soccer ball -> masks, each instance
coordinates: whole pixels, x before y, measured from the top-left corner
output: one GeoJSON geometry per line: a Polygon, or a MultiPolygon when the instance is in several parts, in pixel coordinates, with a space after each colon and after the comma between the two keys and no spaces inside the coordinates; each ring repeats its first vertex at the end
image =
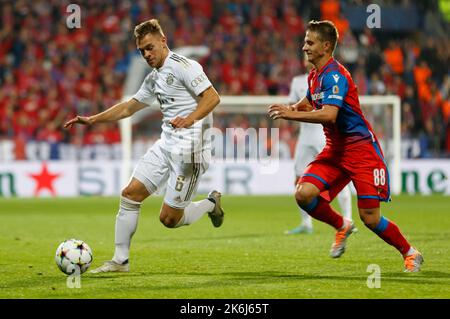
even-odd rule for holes
{"type": "Polygon", "coordinates": [[[93,260],[93,256],[91,248],[87,245],[84,241],[76,239],[69,239],[61,243],[56,250],[55,259],[57,265],[62,272],[68,275],[80,275],[86,271],[91,264],[93,260]]]}

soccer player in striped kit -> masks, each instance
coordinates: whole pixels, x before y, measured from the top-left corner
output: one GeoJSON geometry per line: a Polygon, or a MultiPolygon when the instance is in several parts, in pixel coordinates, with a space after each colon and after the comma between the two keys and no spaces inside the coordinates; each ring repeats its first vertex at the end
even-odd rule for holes
{"type": "Polygon", "coordinates": [[[423,262],[423,255],[412,246],[403,235],[397,225],[380,214],[380,201],[390,201],[389,176],[381,148],[370,124],[366,121],[359,104],[357,89],[348,71],[332,57],[338,38],[338,31],[331,21],[311,21],[308,25],[303,50],[314,67],[308,75],[308,90],[305,98],[290,106],[276,104],[269,106],[269,116],[273,119],[283,119],[323,124],[326,140],[326,147],[305,170],[297,185],[295,196],[298,205],[314,218],[324,222],[336,229],[336,237],[330,251],[331,257],[338,258],[344,253],[347,239],[355,229],[354,224],[337,213],[328,203],[352,180],[357,192],[359,215],[366,226],[386,242],[396,248],[404,259],[404,272],[418,272],[423,262]]]}
{"type": "Polygon", "coordinates": [[[194,223],[207,213],[214,227],[221,227],[224,217],[224,213],[221,207],[221,194],[215,190],[211,191],[206,199],[192,203],[201,177],[208,168],[211,156],[211,136],[207,134],[208,128],[212,127],[212,111],[220,102],[219,96],[198,62],[172,52],[167,45],[167,41],[159,22],[154,18],[136,26],[134,32],[137,47],[146,61],[153,70],[148,74],[139,90],[130,100],[116,104],[103,112],[89,117],[77,116],[65,123],[65,127],[70,127],[74,124],[91,125],[95,123],[117,121],[127,117],[158,100],[163,117],[161,138],[153,145],[139,161],[127,186],[122,190],[115,228],[115,252],[113,258],[90,272],[94,273],[109,272],[128,272],[131,239],[137,228],[138,218],[142,202],[149,196],[159,190],[165,190],[164,200],[160,212],[160,220],[166,227],[175,228],[194,223]]]}

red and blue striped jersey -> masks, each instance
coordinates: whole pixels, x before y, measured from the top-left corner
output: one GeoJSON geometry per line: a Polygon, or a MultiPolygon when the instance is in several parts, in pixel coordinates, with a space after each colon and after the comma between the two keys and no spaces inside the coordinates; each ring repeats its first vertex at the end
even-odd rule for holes
{"type": "Polygon", "coordinates": [[[357,89],[348,70],[332,57],[318,72],[314,67],[310,72],[308,76],[308,86],[307,97],[311,105],[316,109],[321,109],[323,105],[332,105],[339,108],[337,119],[335,124],[323,124],[327,146],[339,147],[365,141],[370,142],[375,142],[376,138],[370,125],[363,115],[359,102],[357,89]]]}

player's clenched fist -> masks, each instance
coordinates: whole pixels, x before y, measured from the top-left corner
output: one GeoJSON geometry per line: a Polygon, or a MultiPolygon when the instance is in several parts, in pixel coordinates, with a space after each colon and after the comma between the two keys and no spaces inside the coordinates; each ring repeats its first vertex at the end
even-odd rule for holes
{"type": "Polygon", "coordinates": [[[64,128],[70,128],[75,124],[79,124],[90,125],[91,123],[89,117],[80,116],[76,116],[68,121],[64,124],[64,128]]]}
{"type": "Polygon", "coordinates": [[[280,104],[273,104],[269,106],[268,115],[269,113],[270,118],[274,119],[274,120],[279,118],[286,119],[290,119],[291,114],[293,109],[289,106],[280,104]]]}

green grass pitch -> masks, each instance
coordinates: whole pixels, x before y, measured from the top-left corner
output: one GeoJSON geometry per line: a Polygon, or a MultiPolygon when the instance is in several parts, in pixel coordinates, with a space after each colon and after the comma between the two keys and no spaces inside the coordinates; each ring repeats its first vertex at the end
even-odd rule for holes
{"type": "Polygon", "coordinates": [[[66,277],[57,267],[54,261],[54,253],[59,243],[68,238],[78,238],[87,242],[93,250],[94,260],[91,268],[96,267],[113,256],[114,226],[119,198],[33,199],[0,199],[0,298],[198,298],[202,299],[231,298],[286,298],[290,299],[313,298],[450,298],[450,198],[441,196],[398,196],[390,203],[382,205],[383,215],[395,221],[412,244],[422,251],[425,261],[422,272],[413,274],[403,273],[403,260],[394,248],[386,244],[362,224],[355,212],[356,201],[353,197],[354,215],[359,232],[349,238],[346,253],[339,259],[331,259],[327,254],[334,237],[334,229],[315,220],[315,232],[310,235],[284,236],[283,231],[298,225],[299,215],[292,196],[223,196],[223,205],[226,212],[225,222],[221,228],[213,228],[207,215],[194,225],[168,230],[159,221],[158,215],[162,197],[148,198],[142,208],[138,229],[131,244],[130,273],[119,273],[95,275],[86,273],[81,276],[81,289],[67,288],[66,277]],[[366,269],[372,263],[381,268],[381,288],[368,288],[367,279],[371,274],[366,269]]]}

